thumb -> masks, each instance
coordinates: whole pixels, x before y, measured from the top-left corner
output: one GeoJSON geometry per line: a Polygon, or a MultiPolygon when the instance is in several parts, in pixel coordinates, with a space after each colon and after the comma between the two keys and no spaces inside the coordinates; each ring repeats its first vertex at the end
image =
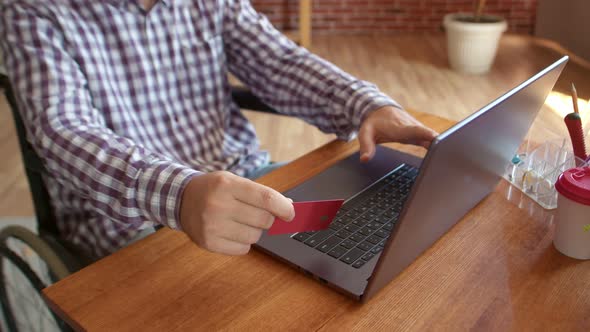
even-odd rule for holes
{"type": "Polygon", "coordinates": [[[408,135],[408,140],[412,142],[416,145],[420,145],[426,147],[425,144],[430,142],[439,134],[431,129],[427,127],[423,126],[418,126],[412,128],[408,135]]]}
{"type": "Polygon", "coordinates": [[[372,159],[375,153],[375,138],[373,132],[372,127],[366,127],[361,128],[360,132],[358,137],[360,146],[360,162],[367,162],[372,159]]]}

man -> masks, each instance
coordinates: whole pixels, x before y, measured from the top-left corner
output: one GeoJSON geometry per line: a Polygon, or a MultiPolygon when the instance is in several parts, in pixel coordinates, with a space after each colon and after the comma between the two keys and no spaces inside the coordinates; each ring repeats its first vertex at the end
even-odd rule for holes
{"type": "Polygon", "coordinates": [[[371,84],[354,78],[285,38],[245,0],[47,0],[4,0],[0,6],[2,46],[9,77],[16,90],[30,141],[44,161],[49,173],[46,181],[64,239],[100,257],[117,250],[156,225],[165,225],[185,232],[196,244],[210,251],[233,255],[245,254],[271,224],[275,216],[289,220],[295,215],[291,201],[272,189],[245,178],[264,171],[269,159],[267,152],[260,151],[254,130],[231,99],[226,72],[234,74],[263,100],[284,114],[296,116],[342,139],[353,139],[358,132],[363,162],[372,159],[376,142],[397,141],[427,146],[436,133],[422,125],[371,84]]]}

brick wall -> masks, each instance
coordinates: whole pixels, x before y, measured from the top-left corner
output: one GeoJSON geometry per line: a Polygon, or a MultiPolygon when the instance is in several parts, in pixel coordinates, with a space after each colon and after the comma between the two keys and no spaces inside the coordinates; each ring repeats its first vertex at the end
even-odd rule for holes
{"type": "MultiPolygon", "coordinates": [[[[474,0],[313,0],[313,28],[316,33],[329,32],[365,33],[372,32],[400,32],[423,31],[440,31],[442,19],[446,13],[462,11],[471,12],[474,6],[474,0]]],[[[510,31],[521,33],[534,33],[535,16],[538,0],[487,0],[486,13],[501,15],[508,20],[510,31]]],[[[269,17],[273,24],[280,29],[293,29],[297,27],[298,7],[298,0],[251,0],[255,8],[269,17]]]]}

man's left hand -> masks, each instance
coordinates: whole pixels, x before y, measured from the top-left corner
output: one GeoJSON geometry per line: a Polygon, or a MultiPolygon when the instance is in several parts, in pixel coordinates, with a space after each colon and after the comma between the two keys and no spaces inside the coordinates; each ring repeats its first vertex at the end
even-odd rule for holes
{"type": "Polygon", "coordinates": [[[372,159],[375,153],[375,145],[380,143],[391,142],[395,142],[418,145],[428,148],[431,142],[439,133],[425,126],[405,111],[391,106],[385,106],[370,113],[364,120],[361,125],[358,136],[360,147],[361,162],[366,162],[372,159]]]}

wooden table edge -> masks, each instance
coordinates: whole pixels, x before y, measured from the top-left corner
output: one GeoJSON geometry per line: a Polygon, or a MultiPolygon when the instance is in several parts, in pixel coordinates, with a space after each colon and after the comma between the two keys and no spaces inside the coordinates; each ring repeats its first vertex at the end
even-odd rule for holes
{"type": "MultiPolygon", "coordinates": [[[[359,146],[356,139],[348,142],[335,139],[311,151],[280,168],[260,178],[256,182],[269,186],[281,192],[285,191],[303,182],[357,151],[359,146]],[[298,177],[293,177],[293,171],[303,166],[307,168],[306,172],[298,172],[298,177]],[[288,182],[282,179],[288,177],[288,182]]],[[[78,277],[79,273],[75,272],[67,277],[43,289],[42,295],[48,305],[56,314],[73,328],[79,331],[85,331],[84,327],[64,310],[52,297],[52,292],[59,292],[59,288],[70,280],[78,277]]],[[[84,268],[78,272],[91,268],[95,268],[100,265],[107,264],[126,252],[135,249],[146,241],[154,239],[170,231],[163,229],[155,233],[96,262],[84,268]]],[[[419,120],[441,132],[457,122],[430,114],[412,111],[407,111],[419,120]]],[[[393,143],[386,145],[404,152],[415,154],[424,154],[425,150],[421,148],[393,143]]]]}

